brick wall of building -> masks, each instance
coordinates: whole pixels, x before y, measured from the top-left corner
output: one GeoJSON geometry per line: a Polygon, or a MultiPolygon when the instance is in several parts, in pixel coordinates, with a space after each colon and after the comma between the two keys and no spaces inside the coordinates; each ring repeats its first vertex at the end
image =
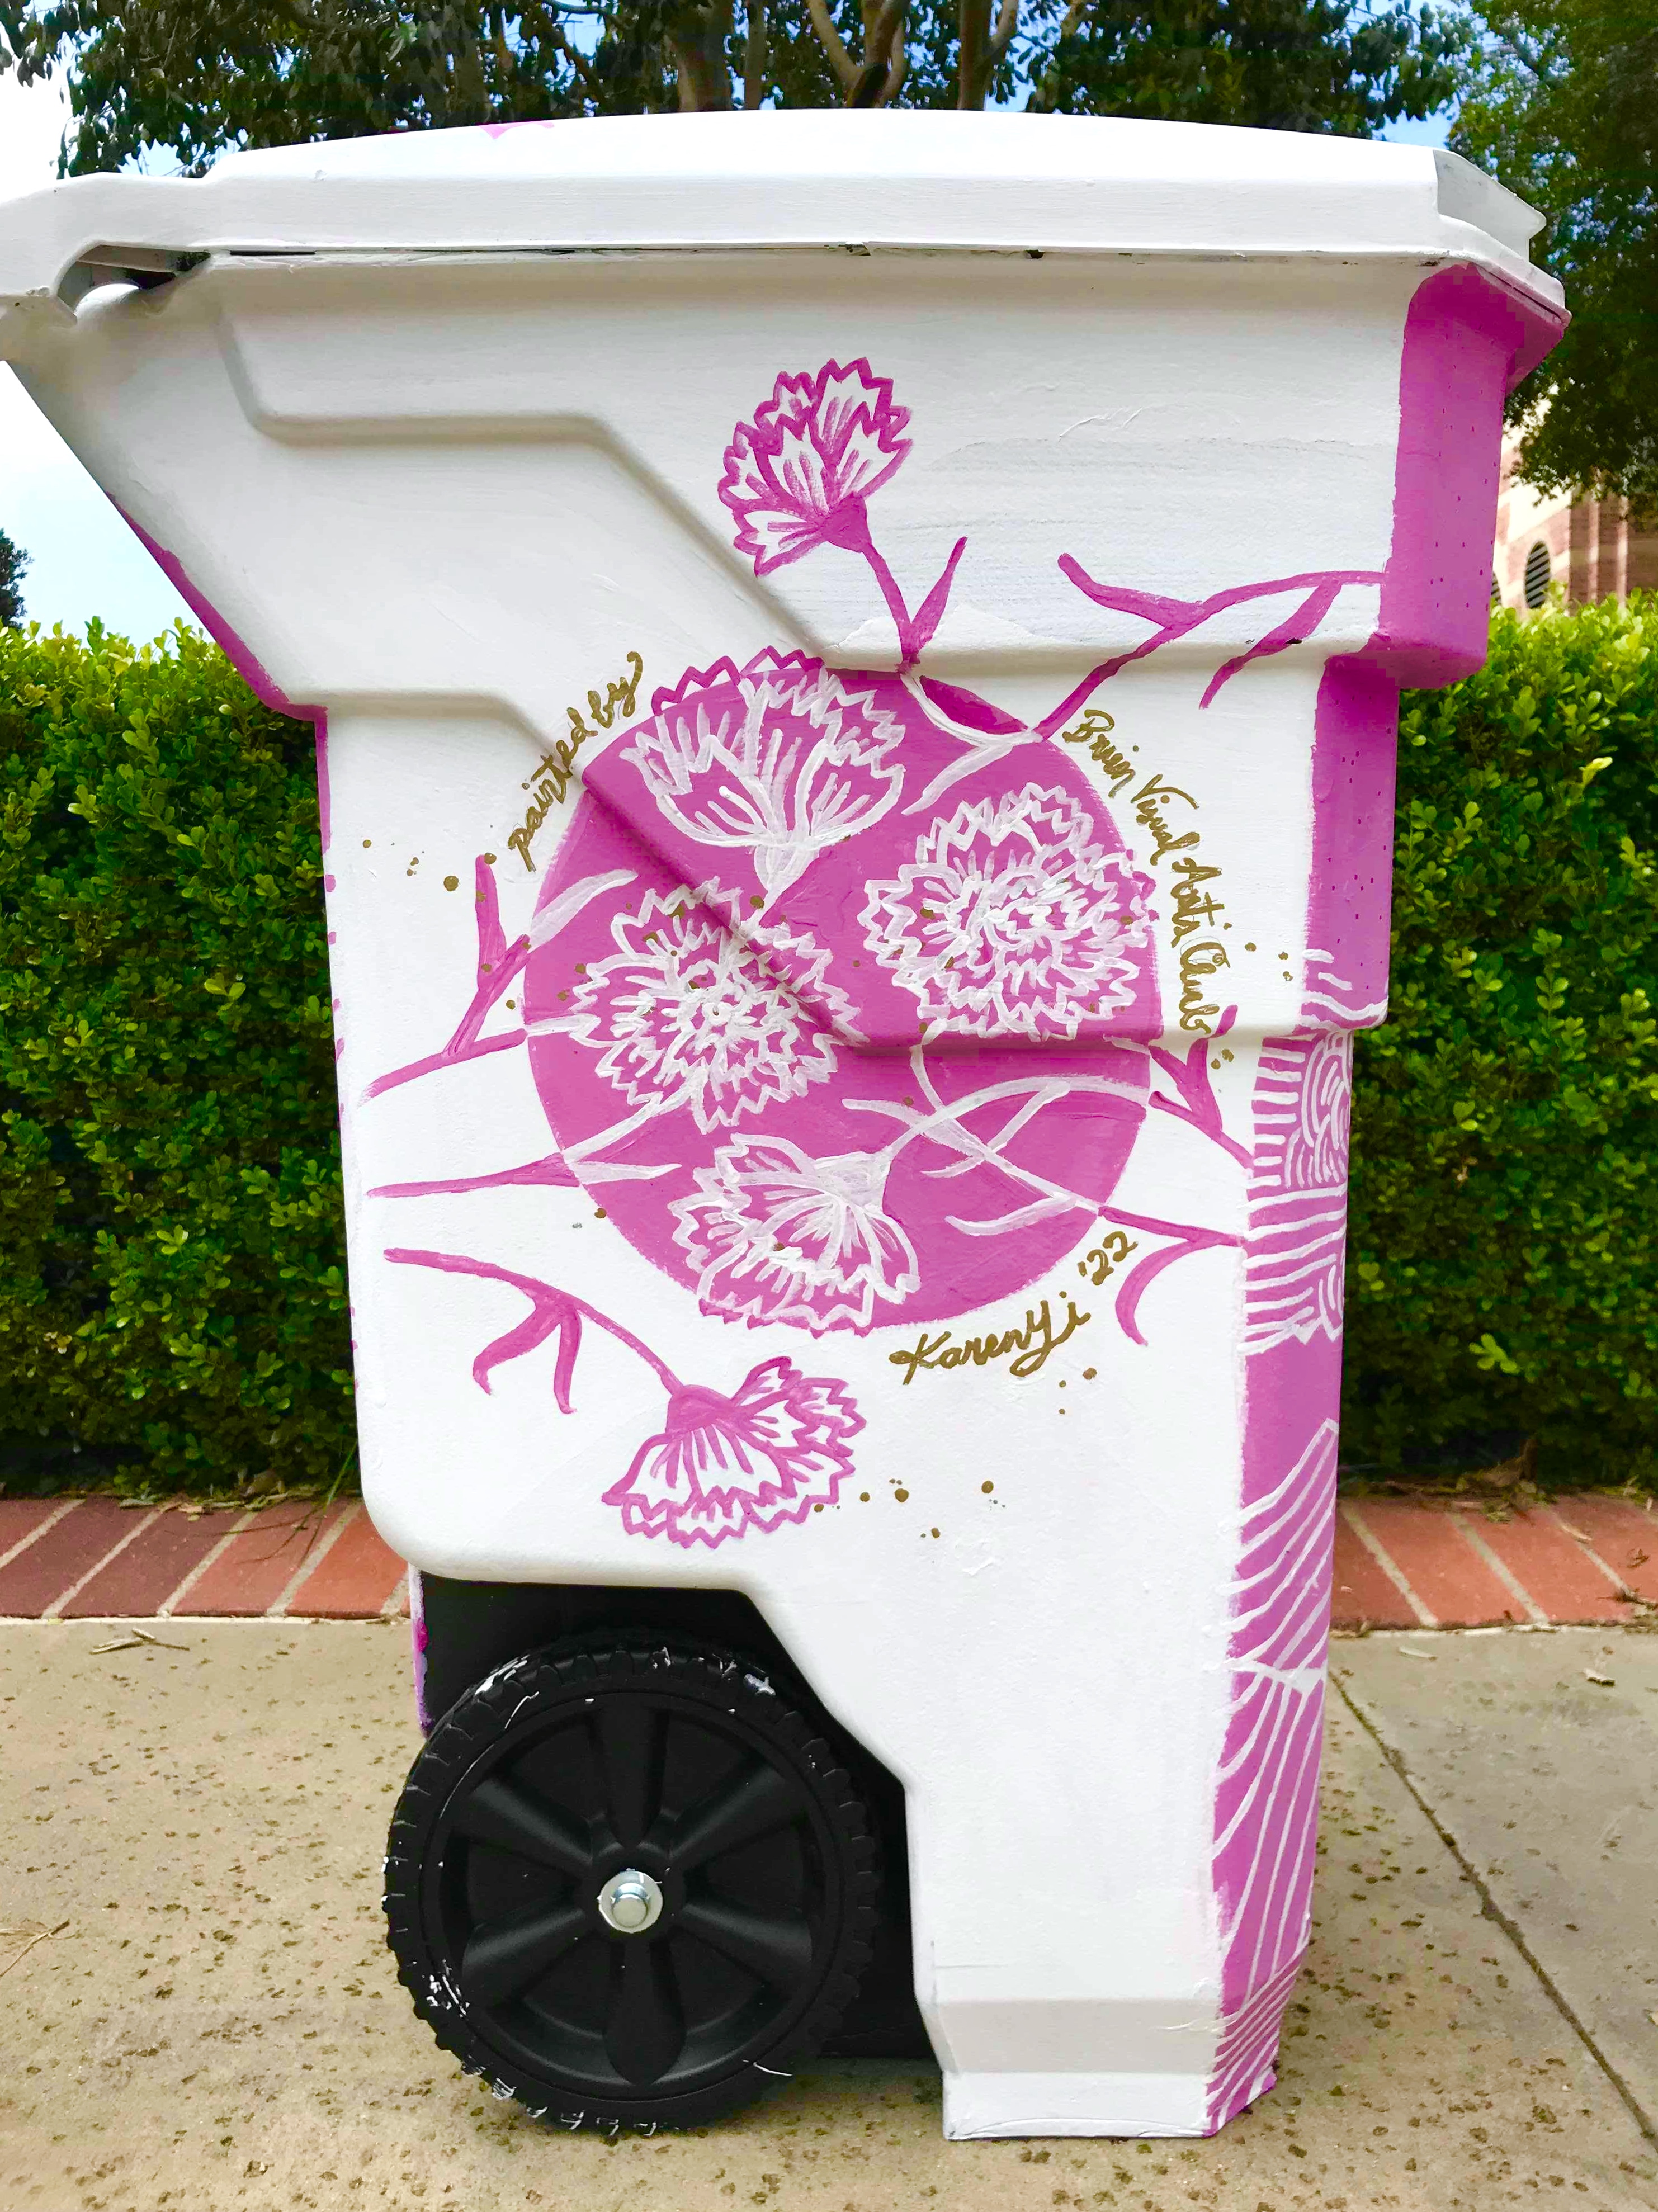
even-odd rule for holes
{"type": "Polygon", "coordinates": [[[1619,502],[1575,501],[1562,495],[1542,497],[1513,475],[1514,451],[1506,445],[1498,501],[1493,562],[1494,597],[1524,617],[1533,611],[1527,591],[1527,563],[1533,563],[1533,599],[1542,563],[1534,549],[1542,546],[1547,564],[1546,586],[1558,586],[1570,604],[1592,604],[1611,595],[1622,599],[1633,589],[1658,589],[1658,530],[1633,530],[1619,502]]]}

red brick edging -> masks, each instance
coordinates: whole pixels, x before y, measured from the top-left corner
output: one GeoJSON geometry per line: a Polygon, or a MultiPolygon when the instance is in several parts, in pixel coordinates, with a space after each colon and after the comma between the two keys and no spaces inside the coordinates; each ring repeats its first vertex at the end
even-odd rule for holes
{"type": "Polygon", "coordinates": [[[325,1508],[295,1502],[258,1510],[218,1510],[197,1513],[175,1504],[133,1510],[106,1498],[0,1502],[0,1618],[270,1617],[364,1619],[408,1613],[405,1565],[381,1541],[357,1500],[341,1501],[325,1508]]]}
{"type": "MultiPolygon", "coordinates": [[[[176,1504],[131,1510],[108,1498],[0,1501],[0,1619],[236,1617],[365,1619],[407,1614],[404,1565],[380,1540],[358,1501],[197,1512],[176,1504]]],[[[1333,1618],[1338,1629],[1622,1622],[1642,1617],[1658,1601],[1658,1510],[1594,1492],[1531,1506],[1499,1522],[1474,1508],[1376,1497],[1343,1501],[1337,1522],[1333,1618]]]]}
{"type": "Polygon", "coordinates": [[[1492,1520],[1477,1507],[1433,1505],[1401,1497],[1344,1500],[1339,1510],[1335,1551],[1333,1622],[1338,1628],[1398,1628],[1617,1623],[1643,1618],[1658,1601],[1658,1513],[1622,1498],[1588,1492],[1527,1507],[1503,1521],[1492,1520]]]}

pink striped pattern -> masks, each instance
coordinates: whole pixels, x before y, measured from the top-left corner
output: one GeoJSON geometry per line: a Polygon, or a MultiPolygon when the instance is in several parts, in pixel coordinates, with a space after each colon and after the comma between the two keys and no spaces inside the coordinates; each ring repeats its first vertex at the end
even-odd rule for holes
{"type": "Polygon", "coordinates": [[[1339,1032],[1308,1038],[1268,1040],[1263,1048],[1254,1097],[1254,1161],[1249,1192],[1250,1224],[1246,1297],[1245,1352],[1255,1354],[1291,1340],[1304,1343],[1316,1333],[1339,1340],[1341,1328],[1346,1222],[1346,1178],[1351,1062],[1351,1035],[1339,1032]]]}
{"type": "Polygon", "coordinates": [[[1246,1405],[1238,1561],[1233,1586],[1232,1705],[1217,1785],[1213,1877],[1222,1940],[1221,2032],[1208,2104],[1212,2129],[1271,2085],[1282,2015],[1309,1934],[1333,1545],[1351,1036],[1343,1030],[1263,1041],[1254,1095],[1254,1151],[1246,1260],[1246,1405]]]}
{"type": "Polygon", "coordinates": [[[1223,2035],[1210,2097],[1214,2127],[1269,2085],[1282,2011],[1307,1941],[1309,1922],[1328,1622],[1338,1427],[1327,1419],[1277,1487],[1244,1509],[1232,1646],[1233,1706],[1218,1779],[1214,1874],[1225,1945],[1222,1973],[1223,2035]]]}
{"type": "Polygon", "coordinates": [[[1212,2134],[1272,2088],[1276,2081],[1276,2059],[1283,2015],[1299,1973],[1300,1953],[1273,1978],[1254,1993],[1239,2009],[1225,2018],[1210,2086],[1208,2126],[1212,2134]]]}

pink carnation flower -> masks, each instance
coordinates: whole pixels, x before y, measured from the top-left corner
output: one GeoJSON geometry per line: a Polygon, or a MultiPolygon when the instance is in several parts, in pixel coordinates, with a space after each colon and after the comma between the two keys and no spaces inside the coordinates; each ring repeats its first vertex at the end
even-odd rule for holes
{"type": "Polygon", "coordinates": [[[665,1430],[642,1445],[625,1477],[604,1494],[604,1503],[618,1507],[629,1534],[665,1536],[683,1548],[701,1542],[711,1548],[751,1528],[764,1531],[805,1520],[815,1505],[833,1504],[853,1466],[847,1443],[865,1425],[842,1382],[804,1376],[786,1358],[773,1358],[753,1369],[732,1397],[701,1386],[681,1387],[670,1399],[665,1430]]]}
{"type": "Polygon", "coordinates": [[[1084,1020],[1115,1012],[1132,1000],[1139,964],[1150,941],[1151,880],[1095,842],[1088,814],[1071,793],[1034,784],[959,806],[952,817],[936,817],[895,878],[871,882],[860,920],[871,952],[918,1000],[927,1033],[1040,1039],[1075,1037],[1084,1020]]]}
{"type": "Polygon", "coordinates": [[[891,380],[873,375],[862,358],[843,368],[831,360],[815,374],[783,374],[751,423],[738,423],[727,452],[720,495],[737,522],[737,549],[752,559],[757,575],[798,559],[822,543],[862,553],[869,545],[865,501],[894,473],[912,448],[903,434],[910,410],[894,403],[891,380]]]}
{"type": "Polygon", "coordinates": [[[862,1152],[825,1159],[812,1158],[788,1139],[768,1136],[740,1138],[720,1149],[712,1167],[695,1170],[696,1195],[673,1202],[677,1240],[698,1268],[698,1294],[704,1310],[746,1320],[751,1327],[778,1321],[819,1333],[842,1326],[865,1331],[875,1323],[877,1303],[899,1304],[919,1285],[919,1262],[910,1237],[883,1206],[886,1162],[862,1152]]]}

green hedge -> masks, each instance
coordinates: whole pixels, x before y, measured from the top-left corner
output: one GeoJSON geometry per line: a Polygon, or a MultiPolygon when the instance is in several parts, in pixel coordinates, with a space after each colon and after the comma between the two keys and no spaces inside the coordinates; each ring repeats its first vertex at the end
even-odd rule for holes
{"type": "Polygon", "coordinates": [[[312,730],[258,705],[210,643],[189,631],[143,652],[94,631],[86,643],[0,629],[0,1475],[13,1492],[103,1481],[210,1490],[270,1468],[290,1481],[333,1482],[349,1461],[352,1429],[337,1131],[312,730]]]}
{"type": "Polygon", "coordinates": [[[1635,1480],[1658,1485],[1658,599],[1520,622],[1498,616],[1485,669],[1448,692],[1407,696],[1401,723],[1390,1021],[1357,1045],[1343,1460],[1350,1466],[1476,1465],[1534,1437],[1545,1479],[1565,1486],[1635,1480]]]}
{"type": "MultiPolygon", "coordinates": [[[[103,1481],[210,1491],[269,1468],[288,1482],[333,1483],[351,1463],[351,1413],[331,1035],[310,730],[259,707],[209,643],[185,631],[155,650],[0,630],[0,1477],[13,1492],[103,1481]]],[[[1658,1478],[1658,1030],[1650,1004],[1658,987],[1658,604],[1495,623],[1488,668],[1453,691],[1407,699],[1401,734],[1393,1019],[1358,1045],[1345,1458],[1370,1468],[1474,1465],[1535,1436],[1545,1475],[1564,1483],[1658,1478]]]]}

